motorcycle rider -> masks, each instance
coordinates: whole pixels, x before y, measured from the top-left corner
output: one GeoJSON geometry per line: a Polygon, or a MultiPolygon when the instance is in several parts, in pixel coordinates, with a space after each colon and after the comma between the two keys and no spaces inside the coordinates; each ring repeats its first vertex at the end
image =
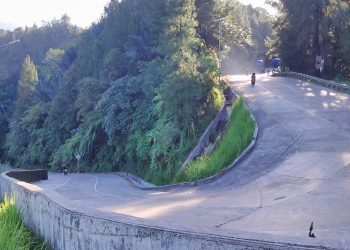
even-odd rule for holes
{"type": "Polygon", "coordinates": [[[255,73],[252,73],[251,78],[251,85],[254,86],[255,85],[256,79],[255,73]]]}

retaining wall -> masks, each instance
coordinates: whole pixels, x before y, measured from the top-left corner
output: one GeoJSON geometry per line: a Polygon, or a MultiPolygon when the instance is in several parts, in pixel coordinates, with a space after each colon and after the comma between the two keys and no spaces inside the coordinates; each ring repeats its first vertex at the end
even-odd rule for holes
{"type": "Polygon", "coordinates": [[[115,219],[109,219],[102,216],[95,216],[80,212],[72,208],[68,209],[69,203],[64,207],[59,204],[64,202],[64,197],[60,197],[57,193],[46,190],[45,193],[36,186],[28,183],[21,182],[2,174],[0,177],[0,195],[3,199],[5,193],[14,195],[16,200],[16,205],[20,210],[23,215],[25,223],[36,233],[41,235],[51,244],[54,249],[65,250],[77,249],[88,250],[131,249],[172,249],[176,250],[187,249],[327,249],[314,246],[298,245],[286,243],[280,243],[272,241],[252,240],[219,235],[215,235],[208,233],[198,233],[181,230],[174,230],[159,226],[149,225],[146,221],[142,222],[136,218],[115,214],[115,219]]]}
{"type": "Polygon", "coordinates": [[[187,158],[184,162],[181,168],[181,169],[185,169],[191,161],[200,156],[201,156],[206,146],[208,146],[211,134],[215,133],[213,132],[218,132],[217,129],[219,125],[219,123],[224,123],[225,125],[226,126],[230,118],[229,110],[233,109],[232,108],[232,103],[235,99],[239,98],[238,97],[233,91],[230,87],[227,87],[224,92],[225,102],[222,106],[214,119],[208,126],[205,131],[200,138],[197,144],[194,148],[190,153],[187,158]]]}

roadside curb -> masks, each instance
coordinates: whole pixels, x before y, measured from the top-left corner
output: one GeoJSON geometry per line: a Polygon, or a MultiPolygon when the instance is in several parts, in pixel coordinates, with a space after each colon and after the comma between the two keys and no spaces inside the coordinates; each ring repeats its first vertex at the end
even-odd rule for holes
{"type": "MultiPolygon", "coordinates": [[[[187,188],[206,184],[210,183],[218,179],[237,166],[255,147],[259,132],[259,127],[257,122],[251,111],[248,107],[244,101],[245,106],[249,111],[251,117],[255,123],[255,127],[251,143],[248,146],[234,161],[231,165],[212,176],[202,179],[190,182],[186,182],[174,184],[165,185],[161,186],[156,186],[153,184],[147,182],[141,178],[129,173],[121,172],[117,173],[117,175],[125,179],[130,183],[137,188],[144,190],[149,190],[166,191],[171,189],[182,188],[187,188]]],[[[232,92],[238,97],[239,96],[231,87],[232,92]]]]}

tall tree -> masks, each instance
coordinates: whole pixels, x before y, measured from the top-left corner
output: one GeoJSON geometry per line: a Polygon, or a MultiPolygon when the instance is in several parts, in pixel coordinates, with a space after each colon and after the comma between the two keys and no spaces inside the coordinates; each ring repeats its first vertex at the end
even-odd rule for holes
{"type": "Polygon", "coordinates": [[[28,54],[25,58],[21,68],[20,77],[18,84],[18,88],[17,92],[18,94],[15,111],[11,119],[10,126],[10,132],[7,137],[6,145],[7,149],[7,154],[11,160],[18,163],[21,156],[23,156],[24,151],[29,144],[28,135],[25,127],[21,125],[21,120],[24,115],[37,100],[34,94],[38,83],[38,75],[36,67],[28,54]]]}
{"type": "Polygon", "coordinates": [[[38,83],[38,73],[36,67],[32,61],[29,55],[28,54],[25,58],[21,68],[20,77],[18,84],[18,99],[17,97],[15,116],[19,116],[35,102],[35,97],[34,95],[36,87],[38,83]]]}
{"type": "MultiPolygon", "coordinates": [[[[80,171],[110,171],[121,170],[133,172],[151,181],[162,183],[171,181],[182,162],[217,111],[222,103],[217,65],[214,50],[218,41],[217,22],[205,18],[208,12],[212,18],[227,16],[223,25],[224,45],[241,44],[248,39],[240,35],[246,32],[241,29],[239,20],[232,10],[236,9],[229,1],[161,0],[126,0],[110,2],[99,22],[84,32],[78,41],[69,48],[54,46],[49,49],[35,53],[34,61],[39,65],[39,83],[29,105],[11,125],[11,130],[7,138],[7,154],[17,164],[30,166],[55,167],[63,162],[76,169],[78,163],[74,157],[78,152],[82,157],[80,161],[80,171]],[[216,8],[212,13],[206,2],[216,8]],[[231,7],[227,13],[225,6],[231,7]]],[[[64,18],[47,26],[44,30],[51,30],[51,26],[65,27],[70,21],[64,18]]],[[[40,28],[34,28],[22,32],[41,34],[40,28]]],[[[36,51],[36,45],[31,50],[36,51]]]]}
{"type": "MultiPolygon", "coordinates": [[[[0,100],[0,148],[3,148],[5,135],[9,129],[9,123],[11,118],[16,109],[16,103],[21,107],[21,99],[18,103],[16,100],[20,97],[20,92],[27,92],[18,87],[21,69],[25,56],[30,55],[31,61],[38,65],[43,61],[47,53],[50,48],[57,48],[66,50],[62,63],[59,68],[66,70],[75,59],[76,57],[74,49],[72,47],[76,41],[77,35],[81,30],[69,23],[68,17],[46,23],[41,27],[34,26],[26,29],[18,28],[13,31],[0,31],[0,44],[7,43],[12,41],[19,40],[18,42],[0,49],[0,85],[1,89],[0,100]]],[[[48,101],[54,94],[54,88],[58,75],[64,72],[53,73],[51,69],[51,77],[45,76],[46,72],[39,72],[39,85],[36,89],[40,92],[32,94],[40,99],[43,97],[48,101]],[[52,84],[49,88],[47,83],[49,77],[52,84]]],[[[43,71],[47,71],[49,67],[53,65],[52,60],[43,71]]],[[[23,115],[19,108],[17,108],[17,116],[23,115]]],[[[0,161],[7,160],[2,157],[0,149],[0,161]]],[[[42,71],[41,64],[37,71],[42,71]]],[[[26,104],[23,109],[30,108],[26,104]]],[[[29,86],[22,86],[28,88],[29,86]]]]}
{"type": "Polygon", "coordinates": [[[320,71],[315,57],[320,56],[325,60],[324,69],[324,73],[330,77],[334,76],[334,74],[347,71],[344,63],[347,56],[341,52],[340,48],[342,41],[341,37],[346,37],[348,33],[346,24],[347,16],[343,14],[349,11],[350,4],[348,1],[336,0],[312,0],[308,1],[294,0],[287,1],[286,0],[268,1],[279,9],[280,14],[275,23],[275,28],[274,39],[268,42],[271,49],[271,53],[276,55],[276,51],[287,65],[293,70],[315,74],[320,71]]]}

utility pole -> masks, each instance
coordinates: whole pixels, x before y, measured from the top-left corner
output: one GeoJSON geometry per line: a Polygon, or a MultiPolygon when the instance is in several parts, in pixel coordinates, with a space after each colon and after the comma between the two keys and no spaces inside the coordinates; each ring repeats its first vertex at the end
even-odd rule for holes
{"type": "Polygon", "coordinates": [[[218,44],[219,52],[219,69],[221,73],[221,19],[219,22],[219,46],[218,44]]]}

